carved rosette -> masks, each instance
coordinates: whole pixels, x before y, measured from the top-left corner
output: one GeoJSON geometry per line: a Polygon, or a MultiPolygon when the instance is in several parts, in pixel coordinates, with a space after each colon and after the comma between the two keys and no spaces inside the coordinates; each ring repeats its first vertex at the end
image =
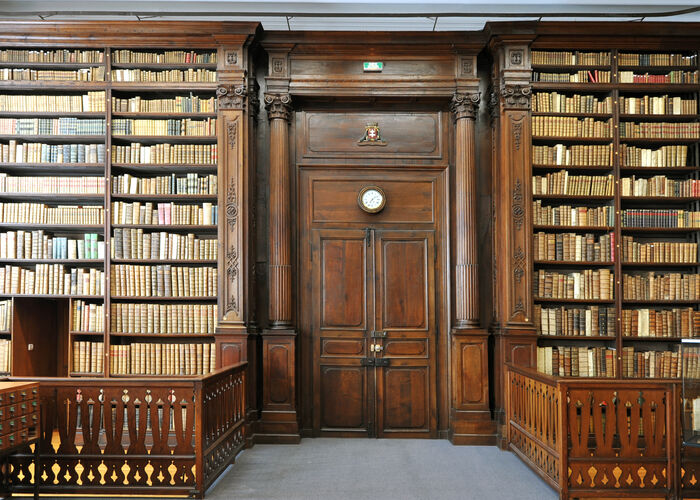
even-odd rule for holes
{"type": "Polygon", "coordinates": [[[505,108],[512,109],[529,110],[530,108],[532,89],[530,85],[508,84],[503,84],[500,88],[500,95],[505,108]]]}
{"type": "Polygon", "coordinates": [[[247,100],[249,96],[248,88],[244,85],[221,85],[216,89],[216,94],[218,101],[218,109],[245,109],[247,100]]]}
{"type": "Polygon", "coordinates": [[[227,190],[226,207],[226,219],[229,227],[232,232],[234,230],[237,222],[238,212],[237,198],[236,185],[235,179],[232,178],[227,190]]]}
{"type": "Polygon", "coordinates": [[[290,94],[270,94],[266,93],[264,96],[264,102],[268,113],[268,117],[270,120],[277,119],[282,119],[286,121],[290,121],[292,107],[291,104],[292,100],[290,94]]]}
{"type": "Polygon", "coordinates": [[[523,225],[525,213],[523,202],[524,198],[522,184],[520,179],[516,179],[515,186],[513,190],[512,197],[512,214],[514,223],[517,230],[521,229],[523,225]]]}
{"type": "Polygon", "coordinates": [[[460,93],[455,93],[452,98],[450,105],[450,108],[456,120],[467,118],[475,119],[479,106],[481,97],[479,92],[475,93],[470,93],[466,94],[460,93]]]}

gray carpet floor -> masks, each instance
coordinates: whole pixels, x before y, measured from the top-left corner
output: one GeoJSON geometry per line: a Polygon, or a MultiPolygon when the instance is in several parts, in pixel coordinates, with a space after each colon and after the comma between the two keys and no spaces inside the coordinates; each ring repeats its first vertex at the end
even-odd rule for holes
{"type": "Polygon", "coordinates": [[[210,500],[240,499],[245,500],[394,500],[472,500],[510,499],[525,500],[555,500],[559,496],[513,454],[493,447],[453,446],[447,440],[319,439],[303,439],[301,445],[258,445],[241,453],[234,464],[207,492],[206,498],[210,500]]]}

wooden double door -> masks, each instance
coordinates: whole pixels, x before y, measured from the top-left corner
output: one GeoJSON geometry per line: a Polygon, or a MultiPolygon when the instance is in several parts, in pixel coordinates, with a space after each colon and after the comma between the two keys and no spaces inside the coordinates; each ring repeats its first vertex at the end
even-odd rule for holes
{"type": "Polygon", "coordinates": [[[312,324],[314,389],[313,425],[317,435],[355,435],[373,437],[436,437],[435,397],[435,235],[433,230],[393,229],[390,224],[353,229],[311,229],[312,292],[313,316],[312,324]]]}

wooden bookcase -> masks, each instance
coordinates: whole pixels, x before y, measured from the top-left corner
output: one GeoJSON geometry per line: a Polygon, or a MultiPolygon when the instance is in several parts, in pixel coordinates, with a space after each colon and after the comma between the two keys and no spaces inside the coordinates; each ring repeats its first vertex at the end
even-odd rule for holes
{"type": "MultiPolygon", "coordinates": [[[[19,293],[8,285],[0,299],[9,301],[7,327],[0,330],[0,340],[12,340],[11,374],[15,376],[174,376],[213,372],[218,365],[215,333],[237,333],[226,329],[230,308],[221,312],[218,290],[230,286],[217,272],[222,249],[231,251],[230,236],[218,230],[229,222],[219,219],[220,182],[229,189],[237,183],[227,177],[243,167],[228,157],[222,166],[216,154],[230,140],[242,142],[244,135],[217,133],[218,105],[222,84],[234,85],[248,63],[245,49],[256,26],[215,23],[203,31],[196,25],[177,43],[165,35],[178,23],[153,23],[146,32],[131,23],[115,23],[116,31],[91,38],[89,23],[63,26],[75,34],[67,42],[40,28],[18,23],[9,27],[0,46],[0,102],[0,132],[0,144],[8,151],[11,144],[44,143],[53,146],[87,144],[100,151],[59,161],[35,156],[26,161],[0,157],[0,175],[20,178],[11,182],[26,183],[20,192],[0,191],[1,203],[40,203],[48,206],[101,207],[103,219],[90,224],[73,223],[49,224],[22,218],[1,220],[0,233],[41,231],[52,239],[52,254],[45,255],[9,253],[4,244],[0,267],[15,266],[36,272],[37,265],[56,265],[104,274],[94,293],[19,293]],[[147,273],[154,269],[152,291],[116,289],[120,266],[129,271],[140,265],[147,273]],[[87,258],[61,253],[61,243],[54,238],[83,239],[86,233],[96,233],[101,253],[87,258]],[[26,187],[27,179],[52,176],[103,185],[86,192],[47,186],[38,192],[26,187]],[[127,231],[129,236],[170,238],[151,254],[138,253],[145,241],[131,242],[132,254],[115,248],[127,231]],[[136,143],[143,149],[169,144],[169,156],[150,162],[143,154],[126,157],[117,153],[136,143]],[[131,223],[115,218],[117,203],[130,210],[148,205],[154,207],[151,220],[132,218],[131,223]],[[48,79],[42,71],[89,72],[94,81],[60,80],[65,72],[48,79]],[[91,327],[82,326],[76,315],[82,305],[100,307],[91,327]],[[93,363],[73,363],[82,348],[77,342],[101,344],[92,350],[93,363]],[[46,42],[10,42],[24,28],[46,42]],[[98,133],[84,134],[73,121],[96,120],[98,133]],[[173,308],[165,313],[153,312],[149,321],[143,310],[127,311],[134,306],[173,308]],[[144,344],[142,349],[131,347],[129,363],[114,364],[132,344],[144,344]],[[167,286],[167,270],[173,269],[172,291],[157,288],[167,286]],[[141,367],[133,365],[133,357],[146,355],[141,367]],[[143,183],[160,177],[160,185],[147,187],[143,183]],[[118,308],[123,309],[124,325],[117,321],[118,308]],[[172,358],[166,371],[165,349],[172,358]],[[211,30],[223,33],[217,41],[211,30]],[[193,281],[201,273],[206,281],[193,281]],[[133,327],[143,317],[143,325],[133,327]]],[[[230,208],[247,218],[242,199],[229,202],[230,208]]],[[[236,240],[241,262],[247,262],[247,250],[236,240]]],[[[235,293],[229,293],[223,302],[239,299],[235,293]]],[[[130,285],[143,281],[134,276],[126,279],[130,285]]],[[[240,98],[239,107],[244,108],[247,91],[240,98]]],[[[247,188],[240,185],[240,195],[247,195],[247,188]]],[[[151,150],[152,158],[166,153],[151,150]]]]}
{"type": "MultiPolygon", "coordinates": [[[[533,283],[534,321],[538,335],[538,368],[551,373],[549,363],[558,364],[557,356],[545,349],[576,348],[589,359],[578,366],[585,368],[592,361],[598,365],[586,373],[588,377],[627,378],[677,378],[680,374],[679,344],[681,337],[700,336],[700,316],[696,282],[700,278],[697,246],[699,239],[700,132],[698,128],[698,51],[675,49],[647,50],[600,48],[572,50],[538,46],[535,42],[532,49],[532,117],[533,283]],[[568,206],[567,216],[573,209],[607,211],[592,224],[584,220],[563,226],[548,220],[537,220],[538,204],[547,207],[568,206]],[[672,243],[680,255],[679,244],[694,244],[685,257],[642,258],[628,255],[629,242],[648,244],[643,251],[659,250],[659,242],[672,243]],[[610,292],[584,293],[584,282],[596,281],[583,273],[612,275],[610,292]],[[564,181],[571,187],[578,175],[609,183],[602,191],[561,189],[564,181]],[[576,280],[568,294],[556,295],[540,284],[549,272],[554,280],[576,280]],[[562,232],[584,239],[582,254],[563,257],[562,232]],[[671,219],[676,210],[695,212],[692,227],[680,227],[671,219]],[[577,331],[569,332],[565,320],[554,319],[540,311],[567,310],[577,331]],[[687,281],[675,290],[664,291],[658,277],[672,275],[674,283],[680,278],[687,281]],[[662,328],[653,311],[674,311],[677,317],[662,328]],[[631,210],[643,210],[648,220],[631,219],[631,210]],[[594,319],[602,316],[603,308],[611,308],[606,321],[594,319]],[[588,325],[586,329],[581,311],[589,310],[588,325]],[[666,193],[651,185],[653,177],[656,185],[665,184],[666,193]],[[598,122],[597,130],[591,125],[584,129],[583,122],[598,122]],[[560,121],[559,128],[541,124],[560,121]],[[586,254],[586,238],[594,250],[586,254]],[[649,279],[657,279],[651,292],[649,279]],[[654,356],[667,358],[654,364],[654,356]],[[664,216],[649,219],[655,213],[664,216]],[[694,192],[679,191],[690,187],[694,192]]],[[[571,371],[567,352],[564,374],[553,368],[554,375],[576,376],[578,370],[571,371]]],[[[571,365],[577,364],[573,351],[571,365]]]]}

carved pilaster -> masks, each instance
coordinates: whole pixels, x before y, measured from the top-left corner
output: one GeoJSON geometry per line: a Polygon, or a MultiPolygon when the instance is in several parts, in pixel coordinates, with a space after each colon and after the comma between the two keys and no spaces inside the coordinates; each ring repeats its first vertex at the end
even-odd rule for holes
{"type": "Polygon", "coordinates": [[[291,238],[289,156],[288,124],[291,114],[291,97],[287,94],[265,94],[264,99],[270,121],[270,194],[269,198],[270,210],[269,312],[270,325],[275,328],[287,328],[291,326],[292,313],[291,282],[291,238]]]}
{"type": "Polygon", "coordinates": [[[477,242],[478,237],[477,222],[476,158],[474,120],[478,111],[480,93],[463,94],[455,93],[451,102],[451,109],[456,120],[455,129],[455,241],[456,245],[455,266],[455,328],[472,328],[480,326],[479,315],[478,249],[477,242]]]}

